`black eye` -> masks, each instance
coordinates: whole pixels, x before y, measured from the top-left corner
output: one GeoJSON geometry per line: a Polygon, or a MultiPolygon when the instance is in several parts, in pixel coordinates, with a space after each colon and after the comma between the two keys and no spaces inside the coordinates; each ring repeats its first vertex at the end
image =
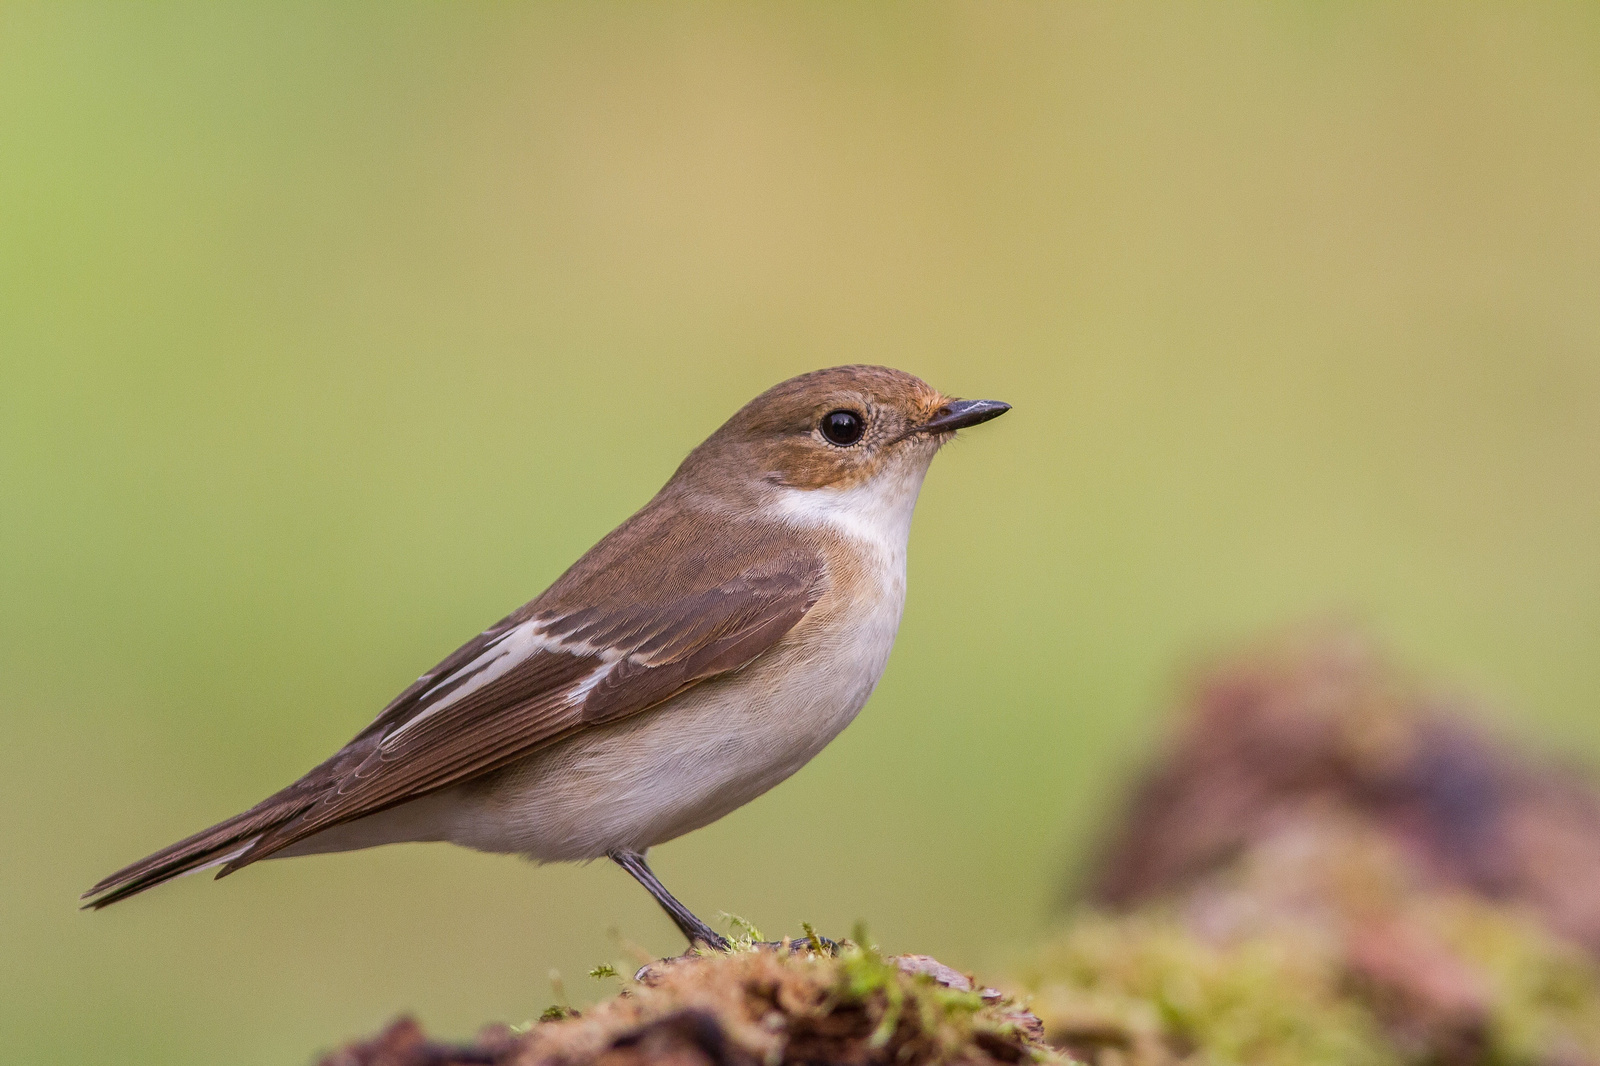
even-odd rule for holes
{"type": "Polygon", "coordinates": [[[820,424],[821,433],[832,444],[843,447],[852,445],[862,437],[864,430],[864,422],[860,415],[852,411],[840,409],[830,412],[823,417],[820,424]]]}

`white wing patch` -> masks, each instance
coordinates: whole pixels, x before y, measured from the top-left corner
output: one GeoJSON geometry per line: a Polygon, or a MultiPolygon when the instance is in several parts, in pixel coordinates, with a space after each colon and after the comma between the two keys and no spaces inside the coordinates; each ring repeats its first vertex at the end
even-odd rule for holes
{"type": "Polygon", "coordinates": [[[567,697],[567,702],[575,707],[581,705],[596,686],[611,674],[624,659],[629,657],[617,655],[613,652],[613,657],[598,667],[573,688],[567,697]]]}
{"type": "Polygon", "coordinates": [[[235,849],[194,868],[183,872],[177,876],[184,877],[220,866],[230,862],[240,857],[252,847],[260,838],[260,834],[249,838],[240,846],[235,849]]]}
{"type": "Polygon", "coordinates": [[[477,657],[437,680],[419,699],[422,709],[383,738],[379,750],[391,750],[408,731],[477,690],[493,682],[536,655],[549,652],[598,658],[602,664],[582,680],[567,697],[569,703],[581,703],[591,690],[605,678],[625,656],[615,649],[549,637],[541,620],[530,619],[495,637],[477,657]],[[458,686],[429,704],[429,697],[453,684],[458,686]]]}

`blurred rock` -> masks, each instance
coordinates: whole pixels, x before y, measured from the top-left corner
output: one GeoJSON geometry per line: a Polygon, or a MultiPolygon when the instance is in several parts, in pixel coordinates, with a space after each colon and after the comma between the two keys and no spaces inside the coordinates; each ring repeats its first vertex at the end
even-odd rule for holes
{"type": "Polygon", "coordinates": [[[1528,759],[1478,725],[1469,706],[1422,693],[1356,639],[1342,636],[1243,657],[1204,676],[1179,720],[1174,740],[1142,781],[1089,879],[1088,904],[1108,913],[1078,917],[1040,952],[1024,978],[1053,1041],[1096,1063],[1187,1061],[1558,1064],[1600,1063],[1600,800],[1580,774],[1528,759]]]}
{"type": "Polygon", "coordinates": [[[1201,683],[1170,750],[1146,779],[1101,861],[1089,895],[1096,902],[1120,906],[1195,889],[1251,849],[1294,829],[1294,823],[1338,817],[1376,832],[1400,849],[1418,879],[1435,888],[1459,886],[1491,899],[1521,902],[1536,909],[1553,930],[1600,953],[1600,798],[1583,778],[1564,768],[1531,762],[1475,724],[1473,708],[1420,692],[1382,662],[1360,640],[1342,636],[1291,652],[1258,655],[1218,670],[1201,683]]]}

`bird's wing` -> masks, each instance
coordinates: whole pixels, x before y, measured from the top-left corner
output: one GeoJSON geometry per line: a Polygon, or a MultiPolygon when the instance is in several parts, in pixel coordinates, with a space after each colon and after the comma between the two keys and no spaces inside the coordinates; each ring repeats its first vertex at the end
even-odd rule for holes
{"type": "Polygon", "coordinates": [[[414,683],[341,751],[273,799],[302,808],[263,833],[223,866],[223,875],[324,829],[493,771],[565,736],[648,709],[701,681],[738,669],[775,644],[812,608],[824,589],[826,567],[817,551],[783,530],[743,523],[679,522],[623,526],[590,552],[545,594],[476,637],[414,683]]]}

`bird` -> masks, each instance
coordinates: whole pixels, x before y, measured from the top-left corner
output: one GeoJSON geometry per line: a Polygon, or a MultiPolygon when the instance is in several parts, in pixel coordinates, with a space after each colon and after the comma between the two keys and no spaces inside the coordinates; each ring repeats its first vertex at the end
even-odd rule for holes
{"type": "Polygon", "coordinates": [[[886,668],[905,602],[907,545],[913,510],[934,454],[960,430],[1001,416],[1008,403],[950,398],[909,373],[882,366],[848,365],[815,371],[781,382],[747,403],[687,456],[658,494],[576,561],[547,590],[470,640],[403,691],[345,746],[293,783],[245,811],[114,872],[81,896],[86,909],[100,909],[176,877],[214,867],[220,879],[262,859],[348,851],[397,842],[439,841],[546,862],[610,859],[640,882],[694,947],[727,948],[728,942],[668,891],[645,861],[649,849],[720,819],[795,773],[856,718],[886,668]]]}

